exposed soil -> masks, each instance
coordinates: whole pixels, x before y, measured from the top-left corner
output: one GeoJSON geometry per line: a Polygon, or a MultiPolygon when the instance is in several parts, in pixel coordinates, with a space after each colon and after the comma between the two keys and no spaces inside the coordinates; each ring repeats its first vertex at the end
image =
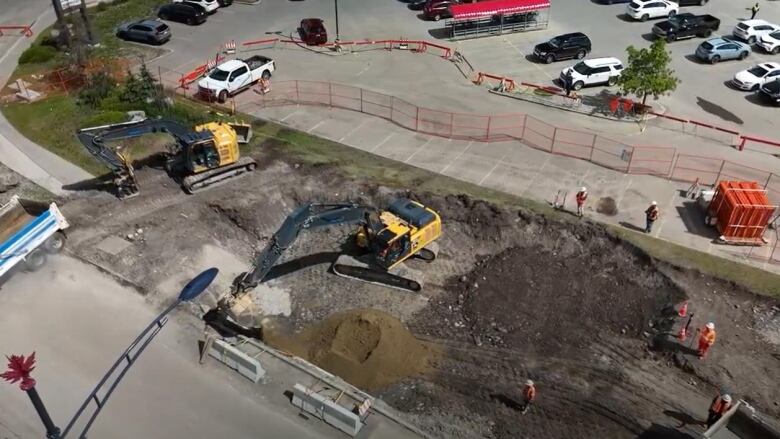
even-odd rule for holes
{"type": "Polygon", "coordinates": [[[34,184],[1,163],[0,164],[0,205],[7,203],[15,194],[23,198],[28,197],[31,195],[39,195],[43,191],[34,184]]]}
{"type": "Polygon", "coordinates": [[[91,192],[65,206],[73,226],[68,245],[73,252],[138,286],[152,301],[167,302],[189,278],[207,266],[219,266],[221,275],[200,301],[208,308],[228,290],[235,276],[250,268],[253,254],[263,247],[291,210],[301,202],[350,200],[382,206],[398,195],[413,197],[438,211],[444,220],[439,257],[432,263],[410,262],[426,276],[423,293],[413,294],[337,277],[327,270],[354,229],[346,226],[305,231],[282,256],[261,287],[254,291],[255,304],[276,323],[270,339],[367,389],[380,389],[379,394],[434,436],[462,438],[573,438],[696,437],[716,387],[723,387],[773,416],[780,414],[780,302],[747,292],[731,284],[660,263],[588,221],[557,220],[522,210],[506,210],[466,196],[421,194],[345,179],[327,166],[307,167],[259,155],[260,168],[247,177],[193,196],[186,196],[168,177],[153,169],[140,169],[142,194],[121,203],[108,194],[91,192]],[[698,361],[689,349],[673,340],[681,321],[673,308],[688,298],[695,328],[714,320],[719,330],[719,339],[706,361],[698,361]],[[528,378],[536,380],[540,398],[527,415],[517,412],[518,385],[528,378]],[[114,254],[100,249],[108,237],[120,237],[130,244],[114,254]],[[400,322],[404,322],[421,342],[415,341],[400,322]],[[442,355],[430,355],[433,344],[442,355]]]}

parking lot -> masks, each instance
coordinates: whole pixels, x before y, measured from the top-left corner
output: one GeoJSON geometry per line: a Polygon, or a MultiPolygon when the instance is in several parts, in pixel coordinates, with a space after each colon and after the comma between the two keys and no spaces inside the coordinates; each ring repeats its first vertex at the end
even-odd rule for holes
{"type": "MultiPolygon", "coordinates": [[[[551,84],[562,69],[574,61],[562,61],[547,65],[536,62],[531,56],[534,45],[562,33],[582,31],[593,41],[593,51],[588,57],[614,56],[626,62],[625,48],[629,45],[644,47],[649,45],[653,20],[646,22],[634,21],[624,15],[626,4],[606,5],[592,1],[558,0],[552,3],[549,27],[545,30],[456,42],[443,41],[464,54],[477,70],[504,75],[532,83],[551,84]]],[[[701,63],[692,56],[702,38],[695,38],[669,43],[673,58],[672,66],[681,80],[678,90],[658,102],[672,114],[732,127],[742,132],[776,138],[772,125],[780,110],[756,99],[753,93],[735,90],[726,84],[735,73],[759,62],[780,60],[780,56],[764,53],[757,47],[745,61],[725,61],[715,65],[701,63]]],[[[225,42],[232,40],[239,42],[281,36],[298,38],[297,29],[301,18],[316,17],[324,19],[331,42],[335,37],[334,3],[330,2],[296,1],[267,2],[252,6],[238,4],[220,10],[203,25],[193,27],[171,22],[174,37],[164,47],[171,52],[158,61],[163,68],[185,73],[214,55],[225,42]]],[[[339,4],[339,32],[342,41],[397,38],[436,40],[445,24],[444,20],[439,22],[425,21],[419,11],[409,10],[407,3],[395,0],[385,1],[341,0],[339,4]]],[[[278,63],[276,80],[299,79],[318,74],[338,82],[351,83],[361,71],[374,68],[370,61],[351,56],[344,71],[319,72],[317,59],[301,57],[300,64],[278,63]]],[[[739,20],[749,15],[749,2],[733,3],[713,0],[703,7],[682,7],[681,12],[716,15],[721,21],[720,30],[714,35],[729,35],[739,20]]],[[[464,86],[466,80],[452,76],[417,78],[419,89],[464,86]]],[[[780,22],[780,5],[763,0],[758,17],[773,22],[780,22]]],[[[403,73],[388,70],[382,77],[390,83],[403,73]]],[[[372,82],[371,87],[388,92],[393,90],[382,82],[372,82]]],[[[604,87],[583,89],[584,94],[598,94],[604,87]]],[[[507,102],[500,112],[510,112],[514,103],[507,102]]]]}

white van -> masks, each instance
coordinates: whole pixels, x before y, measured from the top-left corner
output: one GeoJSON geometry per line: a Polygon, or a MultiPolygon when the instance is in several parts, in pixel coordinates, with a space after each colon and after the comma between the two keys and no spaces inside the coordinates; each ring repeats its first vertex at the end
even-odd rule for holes
{"type": "Polygon", "coordinates": [[[572,89],[579,90],[584,86],[588,86],[601,84],[614,85],[624,68],[622,62],[618,59],[611,56],[606,58],[599,58],[581,61],[573,66],[563,69],[560,74],[560,80],[562,84],[566,83],[567,73],[571,71],[572,89]]]}

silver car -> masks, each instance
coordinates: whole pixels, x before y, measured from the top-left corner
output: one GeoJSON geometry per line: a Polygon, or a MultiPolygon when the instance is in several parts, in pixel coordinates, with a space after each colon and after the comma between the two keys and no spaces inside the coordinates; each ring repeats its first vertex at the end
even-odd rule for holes
{"type": "Polygon", "coordinates": [[[698,59],[714,64],[722,60],[738,59],[743,60],[750,54],[751,50],[749,45],[741,42],[717,37],[718,38],[712,38],[701,43],[696,50],[695,54],[698,59]]]}
{"type": "Polygon", "coordinates": [[[161,45],[171,39],[171,32],[169,26],[161,21],[157,20],[146,19],[128,23],[119,26],[116,33],[117,37],[126,40],[156,45],[161,45]]]}

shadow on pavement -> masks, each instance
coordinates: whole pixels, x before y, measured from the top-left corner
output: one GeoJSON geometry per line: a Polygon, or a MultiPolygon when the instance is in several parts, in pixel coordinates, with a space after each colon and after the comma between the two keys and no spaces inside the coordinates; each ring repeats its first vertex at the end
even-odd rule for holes
{"type": "Polygon", "coordinates": [[[618,224],[625,228],[635,231],[644,233],[645,229],[641,227],[634,224],[623,221],[622,221],[618,224]]]}
{"type": "Polygon", "coordinates": [[[734,122],[739,125],[744,124],[744,121],[735,114],[723,107],[719,105],[707,100],[697,96],[697,104],[700,108],[706,112],[716,116],[726,121],[734,122]]]}
{"type": "Polygon", "coordinates": [[[108,193],[117,196],[117,188],[113,181],[113,174],[109,173],[101,176],[66,185],[63,185],[63,189],[70,191],[82,192],[83,191],[99,191],[108,193]]]}
{"type": "Polygon", "coordinates": [[[681,422],[676,428],[680,428],[684,427],[688,425],[702,425],[705,423],[697,419],[687,413],[670,410],[664,410],[663,413],[668,416],[681,422]]]}
{"type": "Polygon", "coordinates": [[[694,54],[688,54],[684,56],[685,59],[693,63],[698,64],[710,64],[704,62],[694,54]]]}
{"type": "Polygon", "coordinates": [[[432,28],[434,29],[429,29],[428,33],[434,38],[439,39],[447,39],[450,37],[450,33],[449,29],[445,28],[432,28]]]}
{"type": "Polygon", "coordinates": [[[636,437],[639,439],[694,439],[694,437],[689,434],[681,432],[675,429],[657,424],[652,424],[649,428],[636,437]]]}
{"type": "Polygon", "coordinates": [[[617,14],[616,17],[617,18],[625,22],[634,22],[637,20],[632,19],[628,14],[624,13],[619,13],[621,14],[617,14]]]}
{"type": "Polygon", "coordinates": [[[682,206],[676,206],[676,209],[688,232],[698,235],[714,239],[718,237],[718,235],[715,231],[715,229],[706,225],[705,220],[705,213],[699,204],[695,201],[683,201],[682,206]]]}
{"type": "Polygon", "coordinates": [[[656,39],[655,35],[651,32],[650,33],[646,33],[642,35],[642,38],[647,41],[652,42],[656,39]]]}
{"type": "Polygon", "coordinates": [[[768,99],[763,98],[757,91],[756,93],[752,93],[745,96],[745,100],[753,104],[768,108],[775,107],[772,103],[768,101],[768,99]]]}

